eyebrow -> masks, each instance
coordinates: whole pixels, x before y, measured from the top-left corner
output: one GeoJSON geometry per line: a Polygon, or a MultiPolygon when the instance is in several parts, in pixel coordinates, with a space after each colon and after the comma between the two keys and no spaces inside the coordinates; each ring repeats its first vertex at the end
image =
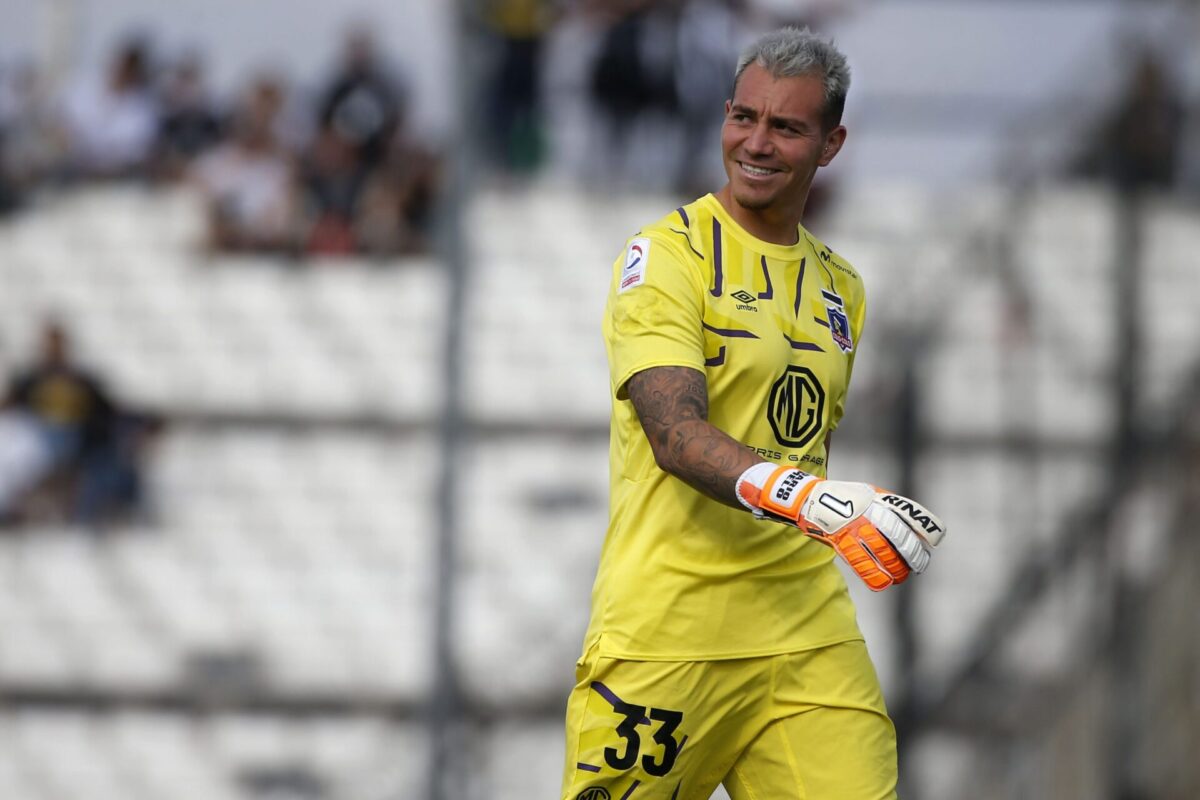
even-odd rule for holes
{"type": "MultiPolygon", "coordinates": [[[[801,119],[785,116],[773,115],[768,118],[772,122],[778,122],[785,123],[804,130],[808,129],[809,125],[801,119]]],[[[745,105],[736,103],[731,105],[730,109],[731,113],[742,113],[751,116],[758,117],[758,111],[745,105]]]]}

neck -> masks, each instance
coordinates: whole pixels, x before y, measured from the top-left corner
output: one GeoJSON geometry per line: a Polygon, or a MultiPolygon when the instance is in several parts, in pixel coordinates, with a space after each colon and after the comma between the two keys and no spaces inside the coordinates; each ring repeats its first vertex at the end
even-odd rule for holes
{"type": "Polygon", "coordinates": [[[768,243],[785,246],[795,245],[799,240],[798,227],[802,218],[804,207],[803,199],[798,208],[785,210],[775,208],[753,209],[742,206],[733,196],[731,187],[728,183],[714,195],[718,201],[735,221],[745,230],[753,236],[768,243]]]}

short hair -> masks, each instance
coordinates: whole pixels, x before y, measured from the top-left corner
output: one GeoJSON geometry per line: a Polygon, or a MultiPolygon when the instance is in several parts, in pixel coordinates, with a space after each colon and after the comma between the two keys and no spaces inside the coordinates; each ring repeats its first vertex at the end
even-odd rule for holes
{"type": "Polygon", "coordinates": [[[825,106],[822,119],[827,131],[840,124],[850,83],[850,71],[846,57],[834,44],[832,40],[822,38],[807,28],[788,26],[761,36],[743,51],[738,61],[733,84],[735,90],[741,75],[751,63],[756,63],[768,71],[774,78],[809,76],[820,78],[824,87],[825,106]]]}

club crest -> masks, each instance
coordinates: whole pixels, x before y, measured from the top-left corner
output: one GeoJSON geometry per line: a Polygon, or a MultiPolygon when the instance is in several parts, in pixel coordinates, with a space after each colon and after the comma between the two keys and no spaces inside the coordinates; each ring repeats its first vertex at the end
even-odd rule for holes
{"type": "Polygon", "coordinates": [[[844,309],[844,302],[840,296],[830,290],[823,290],[822,295],[826,302],[827,317],[833,341],[842,351],[847,353],[852,351],[854,347],[850,323],[844,309]]]}

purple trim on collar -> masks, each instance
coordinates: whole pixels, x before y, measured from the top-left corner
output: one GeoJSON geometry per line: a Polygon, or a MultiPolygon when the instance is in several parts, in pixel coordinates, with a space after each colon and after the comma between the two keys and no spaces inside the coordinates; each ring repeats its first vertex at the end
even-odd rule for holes
{"type": "Polygon", "coordinates": [[[800,264],[796,285],[794,301],[794,314],[798,318],[801,299],[802,286],[805,273],[806,262],[806,258],[802,258],[800,264]]]}
{"type": "Polygon", "coordinates": [[[709,292],[715,297],[720,297],[723,289],[723,275],[722,230],[719,220],[714,216],[712,221],[713,226],[714,287],[709,292]]]}
{"type": "Polygon", "coordinates": [[[758,295],[758,299],[765,300],[769,300],[773,298],[773,288],[768,269],[765,255],[761,257],[761,265],[762,271],[766,284],[766,290],[758,295]]]}

